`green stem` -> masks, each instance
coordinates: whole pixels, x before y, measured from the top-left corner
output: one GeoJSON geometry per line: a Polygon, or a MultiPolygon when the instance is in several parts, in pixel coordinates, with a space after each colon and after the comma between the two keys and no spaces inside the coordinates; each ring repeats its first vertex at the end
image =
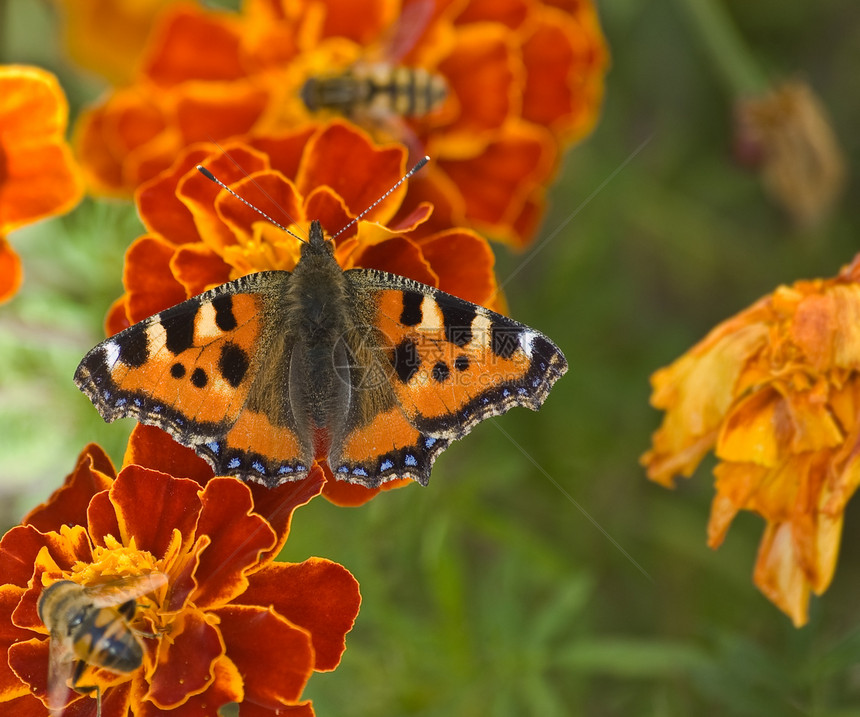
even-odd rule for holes
{"type": "Polygon", "coordinates": [[[726,11],[721,0],[675,0],[686,13],[694,29],[702,40],[715,68],[719,73],[728,91],[734,96],[742,95],[746,96],[763,94],[771,85],[726,11]]]}

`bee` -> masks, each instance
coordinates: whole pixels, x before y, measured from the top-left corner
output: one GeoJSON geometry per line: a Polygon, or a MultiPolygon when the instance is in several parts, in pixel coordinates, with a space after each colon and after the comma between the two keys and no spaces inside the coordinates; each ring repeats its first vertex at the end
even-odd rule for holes
{"type": "Polygon", "coordinates": [[[97,714],[101,716],[101,689],[97,686],[82,686],[78,684],[88,665],[99,667],[118,673],[131,673],[143,663],[144,648],[140,635],[149,635],[135,630],[131,625],[137,609],[137,598],[154,591],[167,583],[167,576],[158,571],[89,586],[85,586],[68,580],[55,582],[44,590],[38,602],[38,615],[49,631],[50,637],[48,677],[48,705],[52,715],[62,714],[68,695],[68,677],[72,677],[71,688],[84,695],[96,690],[97,714]]]}
{"type": "Polygon", "coordinates": [[[448,86],[444,77],[423,68],[403,65],[399,62],[412,48],[432,18],[435,3],[430,0],[417,0],[405,5],[392,31],[368,57],[355,63],[340,72],[309,77],[300,91],[301,98],[310,112],[330,110],[362,125],[394,125],[395,133],[401,135],[408,131],[400,118],[423,117],[438,108],[448,95],[448,86]],[[380,57],[378,61],[371,60],[373,56],[380,57]]]}

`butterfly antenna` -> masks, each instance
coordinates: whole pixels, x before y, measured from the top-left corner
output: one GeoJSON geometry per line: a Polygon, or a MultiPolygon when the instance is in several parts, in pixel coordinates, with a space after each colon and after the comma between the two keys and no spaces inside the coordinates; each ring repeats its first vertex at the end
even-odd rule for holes
{"type": "Polygon", "coordinates": [[[208,179],[218,185],[244,204],[274,225],[300,241],[306,243],[306,240],[296,234],[275,220],[269,215],[242,197],[215,176],[206,168],[201,165],[197,165],[196,169],[208,179]]]}
{"type": "Polygon", "coordinates": [[[332,240],[356,223],[376,206],[385,199],[405,181],[415,174],[429,162],[430,156],[425,156],[415,164],[409,171],[381,196],[332,236],[332,240]]]}

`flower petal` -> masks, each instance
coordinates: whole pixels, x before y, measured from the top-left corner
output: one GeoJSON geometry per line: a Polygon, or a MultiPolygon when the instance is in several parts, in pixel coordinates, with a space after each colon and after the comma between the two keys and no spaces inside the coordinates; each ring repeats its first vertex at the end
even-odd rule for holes
{"type": "Polygon", "coordinates": [[[187,299],[184,287],[174,278],[168,267],[175,250],[173,246],[157,235],[144,235],[133,242],[126,255],[126,268],[124,274],[127,296],[126,312],[133,323],[139,321],[187,299]]]}
{"type": "MultiPolygon", "coordinates": [[[[368,136],[357,128],[344,122],[335,121],[311,138],[306,147],[300,170],[296,176],[296,184],[301,194],[308,195],[317,187],[328,186],[343,198],[348,208],[354,215],[369,208],[403,176],[406,156],[401,146],[390,146],[386,148],[375,146],[368,136]]],[[[394,214],[406,192],[406,185],[400,185],[385,201],[380,203],[365,216],[365,220],[386,223],[394,214]]]]}
{"type": "Polygon", "coordinates": [[[64,527],[60,533],[41,533],[32,526],[15,526],[0,539],[0,573],[5,583],[26,587],[33,576],[36,559],[43,547],[47,547],[49,554],[61,570],[70,570],[77,561],[90,561],[92,557],[85,530],[80,526],[64,527]]]}
{"type": "Polygon", "coordinates": [[[195,575],[200,587],[194,597],[195,604],[202,609],[211,609],[236,599],[244,592],[248,584],[245,571],[254,566],[262,554],[271,549],[276,541],[276,536],[264,519],[252,512],[254,507],[250,490],[246,484],[235,478],[214,478],[208,482],[200,497],[202,506],[197,527],[197,535],[209,535],[213,542],[202,551],[199,565],[195,575]]]}
{"type": "Polygon", "coordinates": [[[158,428],[138,423],[132,430],[123,460],[124,467],[133,464],[172,475],[178,478],[190,478],[202,486],[213,477],[212,468],[191,449],[178,444],[164,431],[158,428]]]}
{"type": "Polygon", "coordinates": [[[42,532],[59,531],[61,525],[85,525],[89,503],[93,495],[110,487],[116,475],[115,469],[106,453],[97,444],[89,444],[82,452],[74,470],[66,479],[64,485],[54,492],[47,502],[34,509],[23,518],[22,523],[31,525],[42,532]]]}
{"type": "Polygon", "coordinates": [[[189,80],[222,80],[239,79],[245,75],[241,57],[241,41],[237,24],[225,13],[217,14],[205,13],[192,7],[180,7],[162,20],[157,39],[149,48],[149,60],[144,70],[147,76],[158,85],[169,86],[189,80]],[[200,53],[197,48],[207,47],[206,53],[200,53]]]}
{"type": "Polygon", "coordinates": [[[230,605],[214,611],[221,620],[220,629],[227,648],[227,655],[237,666],[244,680],[245,692],[245,701],[274,709],[297,701],[313,669],[314,659],[310,636],[303,630],[292,625],[270,609],[251,606],[230,605]]]}
{"type": "MultiPolygon", "coordinates": [[[[233,702],[242,702],[244,695],[242,678],[234,664],[225,656],[217,657],[213,665],[213,671],[214,679],[208,688],[199,694],[192,695],[181,705],[170,710],[177,717],[211,717],[213,710],[223,705],[233,702]]],[[[135,696],[137,704],[133,714],[137,717],[162,717],[165,713],[151,702],[143,699],[145,695],[145,689],[135,696]]],[[[141,684],[144,689],[146,684],[141,684]]]]}
{"type": "MultiPolygon", "coordinates": [[[[25,591],[22,587],[7,584],[0,586],[0,651],[6,656],[11,645],[32,638],[32,633],[28,630],[15,626],[12,620],[12,613],[17,607],[25,591]]],[[[9,665],[7,659],[3,658],[0,661],[0,703],[4,703],[29,692],[29,688],[21,681],[9,665]]]]}
{"type": "Polygon", "coordinates": [[[23,272],[20,258],[5,238],[6,237],[0,236],[0,303],[4,302],[11,298],[19,289],[23,279],[23,272]]]}
{"type": "Polygon", "coordinates": [[[170,640],[161,639],[158,649],[158,662],[152,675],[147,696],[158,708],[171,709],[184,703],[190,695],[202,693],[215,680],[214,669],[215,663],[224,653],[225,648],[219,630],[203,612],[187,608],[177,617],[172,626],[170,640]]]}
{"type": "Polygon", "coordinates": [[[194,535],[201,504],[198,494],[199,485],[192,480],[175,478],[165,474],[130,464],[121,471],[109,492],[110,500],[115,509],[121,535],[115,537],[125,544],[133,537],[138,549],[148,551],[157,557],[164,555],[170,543],[173,530],[178,529],[187,541],[194,535]]]}
{"type": "Polygon", "coordinates": [[[251,576],[248,590],[235,601],[239,603],[272,608],[291,622],[309,631],[315,652],[314,670],[332,670],[337,666],[345,649],[345,634],[351,630],[361,602],[358,583],[348,570],[336,563],[318,558],[312,558],[301,563],[273,563],[251,576]]]}

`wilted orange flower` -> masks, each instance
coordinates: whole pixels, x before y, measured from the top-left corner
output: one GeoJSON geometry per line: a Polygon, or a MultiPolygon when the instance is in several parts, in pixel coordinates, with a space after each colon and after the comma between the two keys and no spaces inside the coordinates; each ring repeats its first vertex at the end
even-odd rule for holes
{"type": "Polygon", "coordinates": [[[67,102],[58,82],[52,74],[35,67],[16,65],[0,65],[0,302],[9,299],[18,289],[22,276],[20,260],[5,239],[10,231],[43,218],[68,211],[80,201],[83,190],[82,181],[64,137],[68,116],[67,102]]]}
{"type": "Polygon", "coordinates": [[[708,545],[718,548],[739,509],[757,512],[767,521],[754,573],[755,584],[799,626],[806,623],[810,593],[823,594],[834,575],[845,507],[860,481],[860,416],[860,255],[834,279],[805,281],[782,287],[714,329],[706,338],[678,360],[653,374],[652,405],[667,412],[661,426],[654,436],[652,449],[642,457],[650,478],[670,488],[678,474],[690,477],[707,451],[713,449],[720,462],[715,469],[716,491],[708,527],[708,545]]]}
{"type": "MultiPolygon", "coordinates": [[[[279,539],[266,520],[254,513],[249,487],[234,478],[215,478],[202,487],[195,481],[130,464],[115,477],[110,461],[98,447],[90,445],[63,487],[0,540],[0,642],[4,658],[0,664],[0,700],[17,714],[45,714],[49,639],[35,607],[44,588],[62,578],[84,585],[157,571],[167,575],[167,584],[141,599],[133,627],[139,630],[146,649],[142,667],[127,675],[88,667],[84,684],[101,686],[104,715],[214,714],[221,705],[239,701],[244,714],[262,715],[289,714],[312,716],[310,703],[300,701],[302,690],[313,671],[335,669],[344,650],[344,639],[358,611],[360,598],[356,581],[343,566],[315,557],[298,564],[272,562],[271,554],[279,539]]],[[[90,713],[94,697],[71,692],[69,714],[90,713]]],[[[301,496],[282,507],[287,515],[307,497],[301,496]]]]}
{"type": "MultiPolygon", "coordinates": [[[[134,241],[127,253],[124,275],[125,293],[110,310],[106,327],[109,335],[203,291],[249,273],[271,269],[292,270],[299,258],[300,243],[203,177],[194,167],[201,163],[241,195],[300,236],[306,236],[311,219],[318,219],[330,235],[347,226],[351,219],[388,191],[404,175],[406,151],[399,145],[377,146],[359,129],[340,120],[276,137],[265,137],[218,146],[208,143],[194,145],[181,155],[173,167],[141,187],[137,194],[138,209],[148,233],[134,241]]],[[[414,232],[432,211],[425,203],[403,220],[392,220],[408,190],[405,183],[372,209],[368,216],[337,237],[335,257],[344,269],[355,267],[375,268],[403,275],[482,305],[502,309],[493,270],[494,258],[487,241],[468,229],[450,229],[418,237],[414,232]]],[[[336,502],[353,504],[366,501],[380,490],[331,480],[324,493],[336,502]]],[[[384,489],[412,483],[407,480],[389,482],[384,489]]]]}
{"type": "Polygon", "coordinates": [[[246,0],[240,14],[220,13],[184,6],[166,17],[148,48],[138,81],[117,91],[83,117],[78,130],[78,150],[96,190],[111,193],[129,192],[165,168],[191,142],[286,131],[331,116],[331,110],[311,112],[300,97],[308,79],[332,76],[353,67],[375,65],[417,67],[439,76],[447,87],[448,97],[436,110],[408,119],[392,113],[354,112],[351,118],[384,140],[397,139],[430,154],[434,161],[403,208],[407,215],[425,198],[438,208],[425,231],[452,225],[471,225],[519,246],[531,240],[542,213],[545,187],[555,170],[561,148],[585,135],[595,123],[602,96],[607,54],[593,5],[585,0],[562,8],[536,0],[506,5],[475,0],[454,5],[443,0],[383,0],[370,4],[246,0]]]}

